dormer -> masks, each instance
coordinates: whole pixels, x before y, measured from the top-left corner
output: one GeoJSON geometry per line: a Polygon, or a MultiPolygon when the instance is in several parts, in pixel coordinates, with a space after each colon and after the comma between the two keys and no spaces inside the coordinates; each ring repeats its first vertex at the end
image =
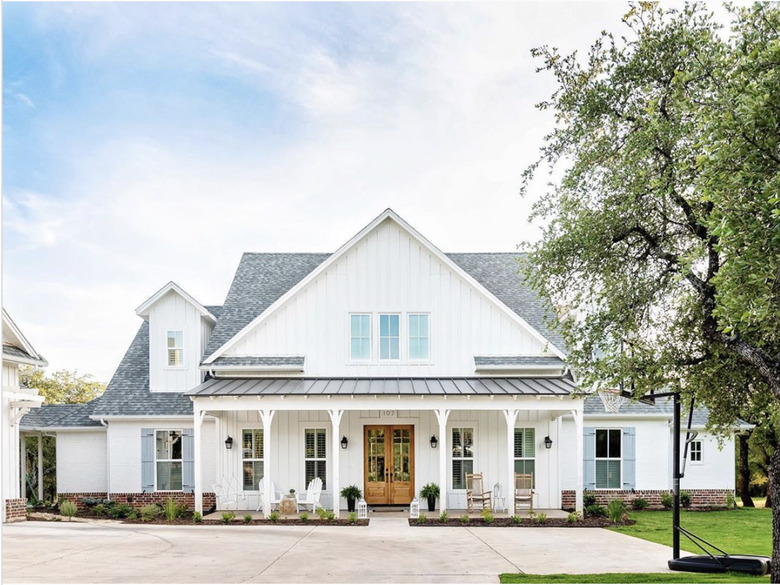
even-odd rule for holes
{"type": "Polygon", "coordinates": [[[135,310],[138,315],[149,322],[149,370],[150,391],[155,392],[183,392],[201,383],[202,377],[199,367],[201,357],[216,322],[216,317],[204,306],[197,301],[174,282],[169,282],[135,310]]]}

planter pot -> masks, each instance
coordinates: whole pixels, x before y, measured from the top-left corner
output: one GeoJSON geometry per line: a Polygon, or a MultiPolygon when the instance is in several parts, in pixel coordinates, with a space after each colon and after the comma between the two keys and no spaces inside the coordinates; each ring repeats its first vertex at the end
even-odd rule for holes
{"type": "Polygon", "coordinates": [[[430,512],[434,512],[435,510],[436,497],[434,496],[428,496],[427,499],[428,507],[428,511],[430,512]]]}
{"type": "Polygon", "coordinates": [[[347,498],[348,510],[348,512],[355,512],[355,508],[356,500],[352,498],[347,498]]]}

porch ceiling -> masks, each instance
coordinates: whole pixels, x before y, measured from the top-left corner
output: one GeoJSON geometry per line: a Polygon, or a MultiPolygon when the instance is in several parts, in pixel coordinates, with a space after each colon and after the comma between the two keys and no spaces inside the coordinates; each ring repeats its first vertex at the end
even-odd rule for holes
{"type": "Polygon", "coordinates": [[[571,379],[560,377],[496,377],[442,378],[296,378],[265,377],[252,379],[240,378],[222,378],[209,380],[184,394],[195,397],[214,396],[282,396],[294,395],[317,396],[329,395],[376,396],[406,395],[411,396],[455,396],[488,395],[509,396],[513,395],[536,396],[568,396],[577,388],[571,379]]]}

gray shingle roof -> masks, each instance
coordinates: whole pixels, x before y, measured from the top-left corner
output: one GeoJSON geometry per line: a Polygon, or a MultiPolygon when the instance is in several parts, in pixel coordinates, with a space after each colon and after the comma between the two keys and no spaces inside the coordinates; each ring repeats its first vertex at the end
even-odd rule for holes
{"type": "Polygon", "coordinates": [[[21,419],[21,428],[25,430],[32,430],[42,428],[72,427],[76,428],[101,426],[100,422],[92,420],[89,417],[93,412],[100,398],[96,398],[86,404],[59,404],[45,405],[33,409],[21,419]]]}
{"type": "Polygon", "coordinates": [[[40,359],[39,356],[33,356],[28,353],[22,349],[12,345],[3,343],[2,350],[3,356],[7,356],[13,359],[14,357],[32,360],[40,359]]]}
{"type": "Polygon", "coordinates": [[[211,363],[216,366],[286,366],[303,367],[304,363],[304,356],[245,356],[241,357],[219,357],[211,363]]]}
{"type": "MultiPolygon", "coordinates": [[[[600,415],[612,417],[618,417],[622,415],[663,415],[672,418],[674,414],[673,402],[671,398],[658,398],[654,406],[633,400],[623,405],[617,413],[608,413],[604,408],[603,402],[597,394],[586,397],[584,404],[584,415],[600,415]]],[[[709,410],[703,406],[696,406],[694,410],[692,423],[694,427],[702,427],[706,425],[709,415],[709,410]]],[[[681,423],[684,429],[687,424],[690,409],[683,404],[681,415],[681,423]]]]}
{"type": "Polygon", "coordinates": [[[563,368],[565,366],[565,362],[556,356],[474,356],[475,364],[477,367],[482,366],[517,366],[521,365],[528,366],[555,366],[563,368]]]}

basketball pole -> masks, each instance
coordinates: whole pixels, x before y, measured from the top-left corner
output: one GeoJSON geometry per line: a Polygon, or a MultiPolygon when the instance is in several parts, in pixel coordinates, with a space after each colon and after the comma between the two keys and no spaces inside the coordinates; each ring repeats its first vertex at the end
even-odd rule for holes
{"type": "Polygon", "coordinates": [[[673,439],[673,559],[680,559],[680,535],[679,531],[680,523],[680,422],[680,398],[679,393],[675,392],[673,395],[674,408],[673,431],[674,438],[673,439]]]}

